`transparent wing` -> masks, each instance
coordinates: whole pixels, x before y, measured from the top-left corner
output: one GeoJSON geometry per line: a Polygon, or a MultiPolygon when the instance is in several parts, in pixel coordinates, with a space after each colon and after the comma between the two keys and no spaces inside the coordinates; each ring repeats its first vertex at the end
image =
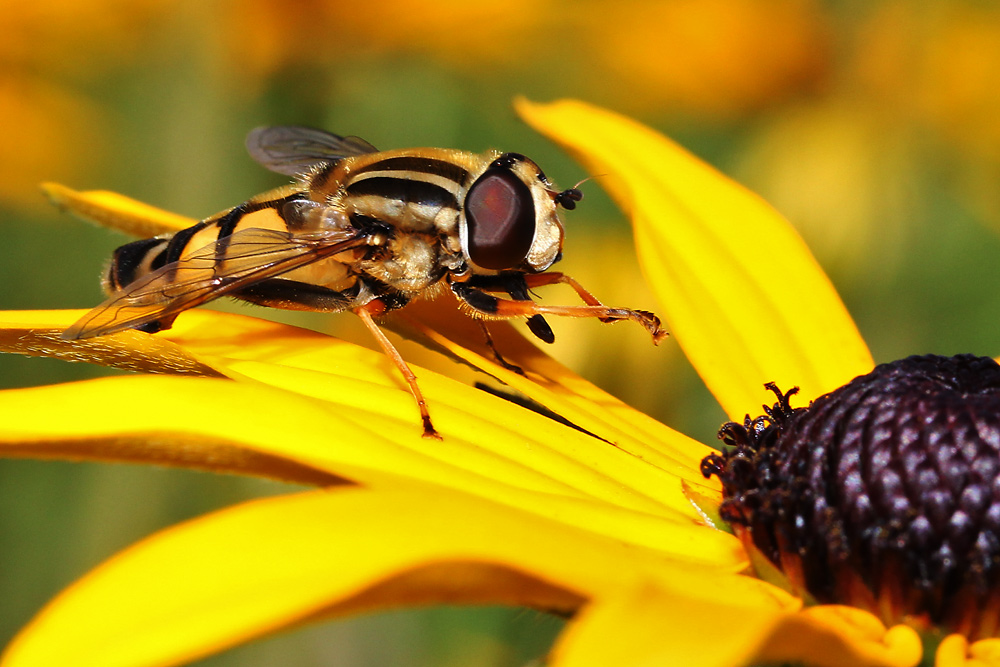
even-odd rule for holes
{"type": "Polygon", "coordinates": [[[276,126],[272,127],[258,127],[250,132],[246,141],[247,150],[253,159],[271,171],[291,176],[298,176],[308,172],[315,166],[337,161],[345,157],[377,152],[376,148],[362,139],[352,136],[344,137],[321,130],[300,126],[276,126]]]}
{"type": "Polygon", "coordinates": [[[247,229],[224,238],[176,262],[168,264],[132,283],[89,312],[61,335],[65,340],[83,339],[113,333],[177,315],[182,311],[266,279],[277,276],[320,259],[367,244],[367,236],[357,230],[336,230],[296,235],[288,232],[264,229],[247,229]]]}

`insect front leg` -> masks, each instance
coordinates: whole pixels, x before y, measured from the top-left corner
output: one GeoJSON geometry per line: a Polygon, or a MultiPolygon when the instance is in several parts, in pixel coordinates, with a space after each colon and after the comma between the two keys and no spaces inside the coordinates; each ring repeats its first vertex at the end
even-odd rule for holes
{"type": "MultiPolygon", "coordinates": [[[[560,272],[547,272],[536,274],[526,274],[523,279],[529,288],[561,283],[569,285],[587,305],[595,307],[606,308],[603,304],[577,281],[571,277],[560,272]]],[[[618,312],[627,312],[632,313],[625,319],[630,319],[639,323],[648,330],[653,338],[654,344],[658,344],[661,340],[670,334],[661,328],[659,317],[648,311],[616,308],[611,310],[618,312]]],[[[617,321],[624,318],[616,317],[600,317],[602,322],[610,322],[617,321]]]]}
{"type": "Polygon", "coordinates": [[[530,288],[562,283],[568,285],[574,289],[583,301],[589,305],[596,306],[603,306],[603,304],[577,281],[571,277],[561,272],[546,272],[537,274],[525,274],[523,277],[525,284],[530,288]]]}
{"type": "MultiPolygon", "coordinates": [[[[529,292],[529,287],[525,280],[525,274],[521,272],[503,272],[495,275],[480,275],[474,276],[466,284],[484,291],[493,292],[507,292],[514,300],[531,302],[532,298],[529,292]]],[[[534,335],[545,343],[552,344],[555,339],[554,333],[542,315],[537,314],[527,318],[527,326],[534,335]]],[[[495,354],[502,365],[506,365],[497,351],[493,348],[495,354]]]]}
{"type": "MultiPolygon", "coordinates": [[[[643,326],[651,335],[655,345],[669,334],[661,328],[659,318],[648,311],[606,307],[580,286],[578,292],[587,305],[579,306],[554,306],[538,304],[529,300],[506,299],[489,294],[485,291],[467,283],[452,283],[452,289],[456,296],[482,316],[506,319],[523,316],[529,318],[538,315],[554,315],[572,317],[595,317],[604,322],[631,320],[643,326]]],[[[566,282],[572,286],[576,283],[561,274],[556,274],[552,277],[538,281],[537,285],[552,284],[558,282],[566,282]]],[[[547,274],[536,274],[543,277],[547,274]]],[[[530,280],[531,276],[525,276],[530,280]]]]}

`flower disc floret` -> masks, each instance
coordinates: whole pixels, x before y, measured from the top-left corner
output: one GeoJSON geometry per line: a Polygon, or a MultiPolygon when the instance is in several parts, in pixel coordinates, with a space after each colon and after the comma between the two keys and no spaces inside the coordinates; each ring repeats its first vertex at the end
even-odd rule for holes
{"type": "Polygon", "coordinates": [[[758,418],[724,425],[719,434],[727,451],[704,459],[703,474],[719,476],[725,489],[721,513],[746,543],[780,568],[797,591],[822,603],[850,604],[869,610],[890,624],[901,622],[958,632],[972,639],[999,635],[1000,563],[1000,367],[992,359],[966,355],[947,357],[926,355],[883,364],[801,409],[789,405],[795,390],[784,393],[769,384],[779,401],[758,418]]]}

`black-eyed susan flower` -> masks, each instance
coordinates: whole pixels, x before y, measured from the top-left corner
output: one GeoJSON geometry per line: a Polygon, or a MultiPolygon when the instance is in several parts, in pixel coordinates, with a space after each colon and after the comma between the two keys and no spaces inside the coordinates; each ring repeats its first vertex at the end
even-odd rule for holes
{"type": "MultiPolygon", "coordinates": [[[[165,530],[118,554],[59,595],[13,640],[0,661],[4,667],[43,665],[175,665],[304,622],[401,605],[488,602],[529,606],[572,616],[549,661],[553,667],[624,665],[731,665],[791,661],[812,665],[994,664],[998,662],[995,527],[997,435],[976,404],[998,375],[990,360],[933,358],[878,370],[838,296],[797,236],[770,207],[658,135],[621,117],[576,102],[519,106],[522,115],[597,172],[634,221],[640,258],[679,343],[734,422],[722,429],[728,448],[721,455],[624,405],[566,370],[506,328],[497,336],[506,356],[526,370],[523,377],[497,365],[449,304],[436,302],[409,311],[410,328],[580,427],[576,429],[429,371],[417,371],[444,441],[421,439],[411,399],[382,355],[316,333],[230,314],[186,312],[172,330],[152,336],[132,331],[74,344],[57,336],[80,312],[4,313],[0,341],[5,350],[96,362],[146,373],[0,393],[0,450],[10,456],[139,461],[262,475],[316,485],[322,489],[238,505],[165,530]],[[967,578],[945,556],[921,558],[916,543],[970,553],[967,578]],[[776,401],[763,418],[742,418],[758,404],[776,401]],[[898,402],[884,382],[894,389],[919,386],[898,402]],[[714,508],[733,525],[736,536],[722,529],[714,508]],[[112,420],[93,406],[119,405],[112,420]],[[901,513],[881,516],[885,503],[901,513]]],[[[173,229],[181,222],[112,194],[55,191],[57,197],[123,228],[173,229]]]]}

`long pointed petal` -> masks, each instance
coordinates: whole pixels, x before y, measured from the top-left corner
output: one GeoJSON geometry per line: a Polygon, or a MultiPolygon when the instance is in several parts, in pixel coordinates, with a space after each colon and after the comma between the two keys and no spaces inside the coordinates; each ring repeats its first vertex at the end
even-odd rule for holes
{"type": "Polygon", "coordinates": [[[135,331],[128,331],[117,334],[80,341],[69,341],[61,339],[61,333],[87,311],[81,310],[61,310],[57,311],[0,311],[0,352],[56,358],[76,362],[86,362],[126,370],[178,374],[188,374],[219,377],[221,373],[204,364],[188,351],[164,338],[151,336],[135,331]]]}
{"type": "Polygon", "coordinates": [[[783,388],[800,386],[802,400],[810,400],[872,369],[871,355],[835,290],[798,235],[773,208],[658,133],[624,117],[580,102],[562,101],[542,106],[521,100],[517,106],[520,115],[535,128],[567,149],[593,173],[607,175],[599,180],[634,221],[639,259],[664,308],[670,329],[715,396],[733,419],[741,417],[769,399],[761,386],[771,380],[783,388]]]}
{"type": "Polygon", "coordinates": [[[450,298],[413,304],[404,315],[418,331],[422,339],[500,380],[506,385],[576,425],[613,443],[617,447],[657,467],[671,472],[691,484],[708,488],[717,494],[717,486],[706,481],[699,471],[700,460],[713,450],[638,411],[577,375],[544,353],[504,322],[490,322],[490,328],[494,339],[508,360],[520,366],[526,373],[521,375],[501,366],[486,346],[479,327],[462,313],[450,298]]]}
{"type": "Polygon", "coordinates": [[[53,204],[88,221],[138,237],[150,237],[165,233],[175,232],[193,225],[197,220],[166,211],[110,191],[77,191],[57,183],[45,183],[40,187],[53,204]]]}
{"type": "MultiPolygon", "coordinates": [[[[510,379],[543,403],[551,402],[613,441],[602,441],[483,392],[421,369],[416,370],[439,429],[450,437],[434,448],[420,439],[415,406],[392,365],[381,354],[310,331],[258,319],[193,310],[171,330],[153,337],[133,331],[100,338],[100,345],[69,348],[68,353],[87,360],[113,364],[137,348],[147,370],[177,372],[177,357],[203,372],[269,385],[323,401],[325,419],[310,434],[300,434],[287,455],[301,465],[321,465],[301,458],[297,448],[308,442],[322,447],[332,439],[349,443],[368,438],[419,454],[415,460],[383,455],[383,465],[404,464],[420,472],[428,460],[506,483],[554,493],[590,496],[654,514],[669,510],[695,521],[696,516],[677,482],[681,479],[717,494],[697,473],[697,461],[706,448],[641,415],[599,416],[609,406],[628,413],[634,412],[597,389],[574,396],[582,382],[557,391],[537,388],[519,376],[510,379]],[[659,455],[648,443],[663,443],[659,455]],[[319,428],[335,416],[336,423],[319,428]]],[[[8,394],[0,409],[9,415],[4,422],[12,445],[30,436],[51,442],[91,440],[96,458],[123,450],[101,445],[108,439],[131,437],[136,444],[127,458],[142,456],[141,438],[150,433],[185,433],[171,442],[191,442],[192,434],[216,445],[228,437],[221,427],[232,426],[228,439],[254,444],[273,427],[246,428],[268,417],[280,426],[299,411],[318,412],[309,400],[298,406],[291,396],[225,385],[175,384],[165,379],[120,378],[118,383],[97,383],[8,394]],[[36,415],[53,401],[74,408],[77,418],[54,422],[36,415]],[[109,420],[88,405],[112,405],[129,417],[109,420]],[[240,422],[243,408],[271,402],[274,409],[254,412],[240,422]],[[156,396],[154,406],[144,396],[156,396]]],[[[35,350],[44,340],[61,344],[52,325],[72,319],[61,310],[54,314],[6,313],[9,339],[35,350]]],[[[363,451],[361,464],[379,457],[377,446],[351,447],[347,460],[363,451]]],[[[178,458],[188,461],[190,446],[177,446],[178,458]]],[[[283,455],[273,442],[267,455],[283,455]]],[[[296,421],[296,429],[305,429],[304,417],[296,421]]]]}
{"type": "MultiPolygon", "coordinates": [[[[532,374],[530,380],[500,367],[492,360],[451,342],[450,338],[430,330],[430,325],[454,337],[453,324],[472,324],[455,309],[452,318],[435,309],[423,334],[458,357],[494,375],[542,405],[609,442],[595,445],[595,452],[603,462],[582,460],[573,444],[579,436],[548,422],[514,416],[530,414],[432,373],[418,370],[421,386],[433,404],[452,406],[454,415],[462,414],[466,430],[455,430],[460,438],[479,432],[482,438],[476,449],[488,448],[509,457],[521,451],[507,447],[511,432],[538,444],[530,452],[536,456],[550,449],[559,450],[564,458],[554,459],[554,470],[569,472],[582,464],[618,478],[619,483],[675,507],[691,509],[678,484],[664,484],[664,473],[717,495],[717,484],[706,481],[698,471],[699,462],[710,450],[705,446],[640,413],[565,369],[515,333],[507,337],[500,326],[497,337],[532,374]],[[465,418],[469,417],[504,426],[504,435],[492,443],[486,438],[489,432],[465,418]],[[511,411],[511,421],[498,420],[495,416],[511,411]],[[492,405],[504,406],[500,413],[492,405]]],[[[329,400],[343,402],[347,412],[371,409],[339,386],[334,378],[363,380],[396,389],[400,387],[398,375],[380,354],[311,331],[250,318],[218,314],[202,325],[188,313],[186,323],[160,335],[178,344],[208,366],[230,376],[246,374],[274,385],[329,400]],[[204,330],[227,332],[221,339],[205,335],[204,330]],[[269,368],[288,377],[284,381],[269,373],[269,368]],[[306,373],[292,375],[287,368],[301,369],[306,373]],[[265,362],[266,367],[242,362],[265,362]],[[318,369],[336,377],[315,373],[318,369]]],[[[395,402],[381,397],[374,398],[383,409],[396,404],[401,420],[413,410],[408,395],[397,390],[395,402]]],[[[530,463],[534,470],[550,469],[538,461],[530,463]]]]}
{"type": "Polygon", "coordinates": [[[646,580],[632,590],[622,589],[606,599],[593,601],[561,637],[554,651],[552,667],[601,667],[614,664],[642,667],[658,665],[698,665],[702,667],[723,667],[750,663],[783,615],[779,599],[768,596],[764,587],[746,587],[752,581],[731,577],[726,580],[730,587],[724,597],[731,602],[706,599],[686,599],[667,587],[646,580]],[[744,590],[732,596],[733,586],[742,582],[744,590]],[[733,619],[731,625],[723,619],[733,619]]]}
{"type": "Polygon", "coordinates": [[[234,507],[161,532],[115,557],[58,596],[12,643],[0,664],[4,667],[30,667],[66,664],[135,667],[178,664],[317,617],[431,602],[519,604],[563,612],[573,611],[585,598],[610,594],[663,564],[657,556],[562,524],[497,506],[490,501],[386,476],[371,490],[354,487],[267,499],[234,507]]]}
{"type": "MultiPolygon", "coordinates": [[[[745,566],[745,557],[733,536],[705,528],[686,497],[671,490],[680,480],[653,469],[601,441],[479,391],[458,386],[443,393],[459,392],[458,402],[484,401],[487,419],[437,410],[444,441],[432,443],[420,437],[410,398],[402,389],[320,374],[261,367],[279,379],[319,393],[310,383],[327,385],[328,401],[252,382],[163,376],[121,377],[0,393],[0,455],[134,461],[264,475],[306,483],[328,484],[347,479],[366,485],[377,474],[395,474],[455,489],[615,537],[620,541],[660,551],[679,561],[703,563],[731,571],[745,566]],[[641,472],[652,496],[628,487],[624,480],[641,472]],[[53,405],[59,406],[59,419],[49,418],[53,405]],[[113,416],[93,406],[113,406],[113,416]],[[653,488],[654,473],[658,475],[660,489],[653,488]]],[[[427,383],[430,400],[439,394],[437,382],[427,383]]]]}

